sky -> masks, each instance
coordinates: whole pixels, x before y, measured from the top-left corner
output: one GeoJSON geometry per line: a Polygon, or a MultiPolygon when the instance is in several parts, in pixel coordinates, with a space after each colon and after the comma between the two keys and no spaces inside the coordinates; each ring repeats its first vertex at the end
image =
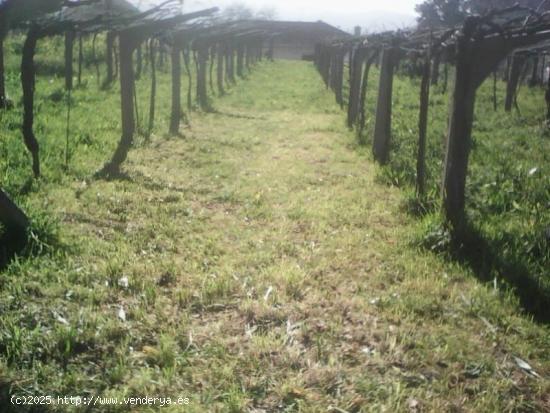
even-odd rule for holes
{"type": "MultiPolygon", "coordinates": [[[[295,20],[312,21],[321,20],[346,30],[351,31],[354,26],[358,25],[369,31],[389,30],[406,27],[414,24],[416,15],[414,9],[416,4],[423,0],[286,0],[184,0],[184,10],[193,10],[215,6],[222,8],[236,2],[243,3],[256,10],[267,7],[275,9],[277,19],[286,20],[295,20]]],[[[145,3],[158,3],[158,0],[140,0],[145,3]]]]}

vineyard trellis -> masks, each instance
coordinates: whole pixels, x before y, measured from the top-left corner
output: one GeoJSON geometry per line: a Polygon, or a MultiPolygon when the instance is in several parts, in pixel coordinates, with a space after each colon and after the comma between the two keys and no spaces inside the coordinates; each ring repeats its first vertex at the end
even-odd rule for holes
{"type": "MultiPolygon", "coordinates": [[[[17,19],[10,12],[14,9],[25,10],[23,2],[8,1],[0,4],[0,21],[3,25],[0,39],[4,39],[9,26],[27,30],[21,61],[21,83],[23,94],[23,113],[22,132],[25,145],[32,157],[32,169],[35,179],[40,176],[40,147],[34,131],[35,51],[39,39],[54,36],[64,36],[65,42],[64,68],[65,88],[68,94],[67,131],[67,147],[69,138],[70,92],[73,87],[73,51],[75,40],[78,41],[78,80],[82,69],[82,36],[93,35],[93,52],[99,86],[99,69],[96,52],[96,41],[98,33],[106,33],[106,47],[105,60],[107,71],[102,87],[107,87],[119,76],[121,101],[121,137],[111,158],[97,174],[98,177],[117,175],[133,144],[138,119],[135,82],[142,70],[141,48],[145,43],[151,72],[151,91],[148,126],[145,132],[150,135],[154,125],[156,85],[156,66],[164,62],[166,48],[170,48],[172,93],[169,132],[174,135],[179,133],[179,127],[183,114],[181,99],[182,60],[188,78],[187,105],[189,110],[193,109],[192,88],[194,78],[198,106],[205,111],[211,110],[208,89],[209,82],[213,94],[213,64],[217,62],[216,81],[219,94],[223,95],[229,84],[236,83],[237,78],[245,78],[245,72],[264,56],[264,43],[268,43],[267,56],[273,56],[273,39],[281,29],[280,24],[275,31],[266,21],[240,21],[220,22],[211,18],[218,9],[214,7],[182,15],[178,0],[168,0],[144,12],[124,6],[125,2],[111,0],[49,1],[44,10],[17,14],[17,19]],[[191,58],[197,70],[191,70],[191,58]]],[[[23,234],[30,223],[23,212],[13,203],[5,192],[0,192],[0,222],[6,231],[23,234]]],[[[1,48],[0,59],[0,103],[5,107],[3,52],[1,48]]]]}
{"type": "MultiPolygon", "coordinates": [[[[529,55],[538,57],[545,49],[544,45],[550,38],[550,15],[517,5],[506,9],[494,10],[483,16],[470,16],[458,27],[436,32],[417,31],[403,32],[388,32],[316,45],[315,64],[327,87],[334,91],[336,103],[342,104],[343,86],[341,82],[345,55],[350,67],[347,124],[361,136],[364,129],[367,85],[370,66],[379,58],[380,76],[372,145],[373,157],[381,164],[387,163],[390,155],[392,102],[392,84],[398,61],[404,58],[421,62],[421,83],[419,111],[419,128],[417,160],[417,193],[422,198],[425,190],[425,151],[430,85],[438,82],[440,63],[455,65],[455,74],[447,135],[443,176],[441,187],[443,209],[445,217],[457,239],[461,239],[466,230],[465,193],[476,93],[483,81],[512,53],[506,79],[508,83],[505,109],[509,111],[513,103],[524,64],[529,55]]],[[[533,73],[538,74],[538,59],[533,65],[533,73]]],[[[547,102],[550,102],[550,93],[547,92],[547,102]]]]}

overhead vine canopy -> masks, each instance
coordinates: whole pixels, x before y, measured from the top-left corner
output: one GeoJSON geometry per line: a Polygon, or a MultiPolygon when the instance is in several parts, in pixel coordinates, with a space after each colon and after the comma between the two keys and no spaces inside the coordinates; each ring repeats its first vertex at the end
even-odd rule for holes
{"type": "Polygon", "coordinates": [[[80,5],[77,7],[64,7],[55,13],[49,14],[35,20],[33,23],[43,26],[47,26],[62,22],[71,24],[76,27],[82,26],[84,28],[94,22],[97,28],[108,25],[123,19],[128,19],[138,15],[140,11],[125,0],[98,0],[93,3],[80,5]]]}
{"type": "Polygon", "coordinates": [[[54,12],[64,7],[68,8],[77,7],[94,4],[101,0],[4,0],[0,2],[0,36],[4,36],[11,26],[22,24],[45,14],[54,12]]]}
{"type": "MultiPolygon", "coordinates": [[[[442,186],[443,201],[446,218],[456,233],[462,233],[465,226],[465,187],[471,138],[476,91],[483,82],[509,54],[518,50],[525,54],[545,46],[550,39],[550,14],[545,7],[529,8],[517,4],[510,7],[490,10],[482,15],[470,15],[450,27],[433,27],[429,30],[422,26],[416,30],[391,32],[339,40],[317,45],[316,64],[325,82],[335,93],[337,102],[343,106],[344,60],[346,55],[350,55],[350,83],[348,105],[348,126],[353,127],[359,121],[358,129],[361,134],[365,121],[365,96],[370,64],[380,55],[380,78],[373,141],[373,152],[376,159],[382,163],[388,162],[390,154],[392,98],[392,77],[399,61],[406,57],[423,61],[420,118],[420,129],[418,166],[419,188],[423,187],[421,180],[423,159],[422,149],[425,138],[431,61],[435,69],[441,58],[455,65],[454,91],[451,108],[442,186]]],[[[517,80],[517,67],[514,75],[517,80]]],[[[431,72],[438,73],[437,69],[431,72]]]]}

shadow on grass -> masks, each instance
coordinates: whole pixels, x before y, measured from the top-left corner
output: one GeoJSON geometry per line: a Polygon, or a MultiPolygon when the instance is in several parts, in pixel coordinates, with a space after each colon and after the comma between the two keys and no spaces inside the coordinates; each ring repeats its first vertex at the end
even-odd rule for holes
{"type": "MultiPolygon", "coordinates": [[[[15,395],[14,388],[16,386],[7,379],[0,376],[0,410],[4,413],[47,413],[52,412],[52,409],[46,405],[19,405],[15,403],[15,397],[21,397],[20,394],[15,395]]],[[[30,396],[24,395],[28,398],[30,396]]]]}
{"type": "Polygon", "coordinates": [[[449,231],[441,226],[426,236],[422,243],[424,247],[436,252],[445,253],[453,260],[472,269],[477,278],[483,282],[491,282],[495,273],[500,277],[502,289],[511,289],[519,300],[521,306],[525,312],[533,317],[535,321],[545,324],[550,324],[550,288],[545,286],[539,281],[521,258],[517,257],[505,257],[502,244],[488,238],[477,228],[469,224],[461,237],[453,237],[449,231]]]}
{"type": "Polygon", "coordinates": [[[438,204],[436,198],[432,197],[420,197],[415,194],[406,198],[401,208],[408,214],[416,218],[422,218],[426,216],[435,212],[438,208],[438,204]]]}
{"type": "Polygon", "coordinates": [[[260,120],[264,120],[267,118],[263,117],[253,116],[242,114],[226,112],[221,111],[214,108],[210,108],[207,112],[208,113],[214,114],[227,117],[242,119],[260,120]]]}
{"type": "MultiPolygon", "coordinates": [[[[151,178],[137,171],[133,171],[131,176],[129,173],[120,170],[116,171],[110,171],[106,173],[102,170],[94,174],[94,180],[98,181],[102,180],[107,182],[118,181],[137,185],[151,191],[157,191],[168,190],[182,193],[186,192],[186,188],[165,185],[167,184],[157,182],[151,178]]],[[[79,197],[80,193],[76,195],[79,197]]]]}

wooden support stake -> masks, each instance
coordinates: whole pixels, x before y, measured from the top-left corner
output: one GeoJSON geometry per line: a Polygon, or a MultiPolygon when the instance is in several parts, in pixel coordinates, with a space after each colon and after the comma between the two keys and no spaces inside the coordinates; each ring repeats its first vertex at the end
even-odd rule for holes
{"type": "Polygon", "coordinates": [[[421,198],[425,196],[425,159],[428,113],[430,89],[431,61],[430,55],[428,54],[425,59],[423,67],[420,96],[419,127],[419,135],[417,159],[417,168],[416,187],[417,195],[421,198]]]}
{"type": "Polygon", "coordinates": [[[155,39],[150,39],[149,44],[149,56],[151,71],[151,88],[150,103],[149,118],[148,131],[147,135],[150,136],[154,127],[155,110],[156,90],[156,73],[155,50],[155,39]]]}
{"type": "Polygon", "coordinates": [[[245,50],[244,46],[240,41],[237,47],[237,74],[240,78],[244,77],[244,56],[245,50]]]}
{"type": "Polygon", "coordinates": [[[192,98],[192,90],[193,86],[192,73],[190,67],[190,56],[191,50],[190,52],[189,46],[183,47],[183,59],[188,79],[187,102],[187,107],[189,112],[193,109],[192,98]]]}
{"type": "Polygon", "coordinates": [[[114,42],[116,36],[114,32],[108,32],[106,38],[106,65],[107,71],[104,86],[109,86],[113,82],[114,78],[113,56],[114,50],[114,42]]]}
{"type": "Polygon", "coordinates": [[[39,144],[34,134],[33,128],[34,118],[34,113],[33,109],[34,105],[35,73],[34,57],[36,48],[36,44],[39,37],[38,32],[33,29],[30,29],[25,40],[22,53],[21,74],[21,79],[23,94],[23,125],[22,129],[25,144],[32,157],[32,167],[35,179],[40,176],[39,144]]]}
{"type": "Polygon", "coordinates": [[[370,56],[366,60],[362,78],[360,99],[359,104],[359,127],[357,131],[358,136],[361,138],[366,124],[366,106],[367,100],[368,80],[371,66],[377,58],[379,53],[378,49],[370,52],[370,56]]]}
{"type": "Polygon", "coordinates": [[[217,86],[220,97],[225,94],[224,87],[224,64],[225,48],[222,42],[218,44],[217,57],[217,86]]]}
{"type": "Polygon", "coordinates": [[[337,103],[343,108],[344,103],[343,96],[343,88],[344,70],[344,66],[345,50],[339,47],[336,51],[334,58],[335,58],[335,70],[334,87],[336,99],[337,103]]]}
{"type": "Polygon", "coordinates": [[[109,175],[119,173],[121,164],[126,160],[129,151],[133,143],[133,139],[135,130],[134,107],[133,101],[135,92],[134,89],[135,83],[133,63],[133,53],[136,46],[136,42],[131,35],[123,32],[119,34],[120,56],[120,77],[121,99],[122,135],[118,145],[112,158],[109,163],[105,166],[103,172],[109,175]]]}
{"type": "Polygon", "coordinates": [[[350,79],[349,84],[350,88],[349,93],[347,124],[351,130],[356,123],[359,111],[362,77],[362,68],[365,57],[365,50],[361,48],[356,48],[352,54],[350,51],[350,79]]]}
{"type": "Polygon", "coordinates": [[[214,79],[213,72],[216,59],[216,47],[217,46],[213,45],[210,48],[210,52],[209,63],[210,63],[209,70],[209,79],[210,91],[213,96],[215,94],[214,83],[214,79]]]}
{"type": "Polygon", "coordinates": [[[96,71],[96,73],[97,85],[100,86],[100,74],[99,61],[97,57],[96,50],[96,43],[98,34],[96,32],[93,37],[92,44],[92,53],[94,64],[96,71]]]}
{"type": "Polygon", "coordinates": [[[375,158],[379,163],[384,164],[388,163],[390,150],[391,134],[392,100],[393,83],[394,69],[397,62],[398,50],[392,47],[383,50],[380,62],[380,79],[376,115],[376,119],[373,144],[373,153],[375,158]]]}
{"type": "Polygon", "coordinates": [[[458,38],[457,43],[457,48],[455,78],[447,142],[443,183],[443,202],[446,219],[452,226],[456,234],[461,235],[465,227],[464,209],[465,205],[465,188],[468,160],[471,143],[471,135],[474,111],[476,86],[472,74],[472,64],[478,64],[470,61],[471,57],[469,50],[468,39],[458,38]]]}
{"type": "Polygon", "coordinates": [[[179,133],[180,120],[182,111],[181,106],[181,47],[178,41],[174,40],[171,51],[172,82],[172,99],[170,124],[169,133],[175,135],[179,133]]]}
{"type": "Polygon", "coordinates": [[[202,110],[209,110],[208,96],[207,91],[207,81],[206,76],[208,56],[208,49],[205,47],[200,47],[197,52],[197,63],[198,67],[197,78],[197,95],[200,106],[202,110]]]}

